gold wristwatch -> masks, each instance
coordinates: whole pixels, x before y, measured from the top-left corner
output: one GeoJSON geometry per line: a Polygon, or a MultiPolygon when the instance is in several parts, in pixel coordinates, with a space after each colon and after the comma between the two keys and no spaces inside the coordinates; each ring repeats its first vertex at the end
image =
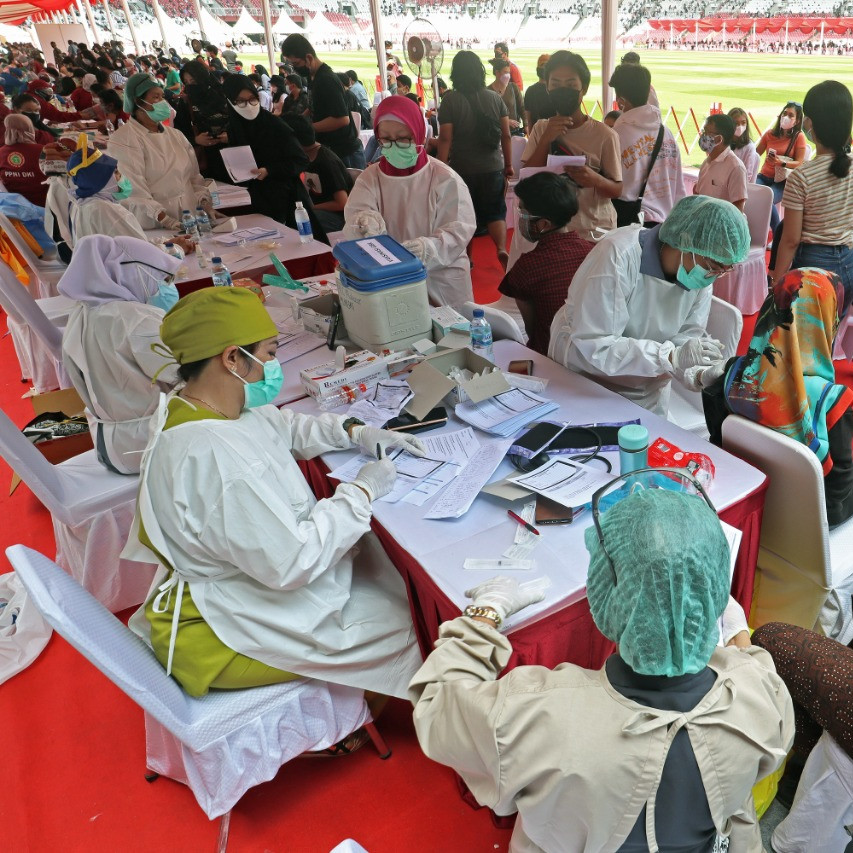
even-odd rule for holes
{"type": "Polygon", "coordinates": [[[463,615],[470,618],[478,617],[488,619],[495,623],[496,628],[499,628],[502,622],[500,614],[493,608],[484,606],[469,605],[463,610],[463,615]]]}

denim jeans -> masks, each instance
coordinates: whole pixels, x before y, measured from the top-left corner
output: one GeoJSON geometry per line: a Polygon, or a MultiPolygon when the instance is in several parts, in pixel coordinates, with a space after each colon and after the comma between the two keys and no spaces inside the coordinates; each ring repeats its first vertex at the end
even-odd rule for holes
{"type": "Polygon", "coordinates": [[[853,250],[844,245],[838,246],[831,246],[801,243],[797,250],[792,263],[792,268],[813,267],[836,273],[841,279],[844,289],[844,304],[838,306],[839,316],[844,317],[853,299],[853,250]]]}
{"type": "Polygon", "coordinates": [[[359,143],[359,148],[355,151],[340,158],[346,167],[350,168],[365,169],[366,165],[364,148],[359,143]]]}
{"type": "Polygon", "coordinates": [[[775,233],[777,227],[781,218],[777,209],[775,206],[781,202],[786,181],[778,182],[759,173],[755,180],[757,184],[770,187],[773,193],[773,204],[771,208],[770,230],[775,233]]]}

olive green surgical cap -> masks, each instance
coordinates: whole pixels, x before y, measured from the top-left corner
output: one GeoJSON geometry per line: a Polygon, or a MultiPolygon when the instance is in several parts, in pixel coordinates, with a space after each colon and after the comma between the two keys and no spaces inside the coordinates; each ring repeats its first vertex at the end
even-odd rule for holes
{"type": "Polygon", "coordinates": [[[740,263],[746,258],[750,244],[750,236],[745,216],[730,202],[701,195],[692,195],[681,199],[666,218],[659,231],[659,240],[681,251],[694,253],[712,259],[718,263],[726,265],[740,263]]]}
{"type": "Polygon", "coordinates": [[[600,518],[604,541],[614,563],[618,584],[603,551],[594,525],[585,531],[585,542],[591,557],[586,591],[594,623],[607,638],[619,644],[620,655],[635,672],[646,675],[673,676],[700,672],[707,664],[719,638],[717,622],[729,599],[729,548],[719,520],[701,497],[660,489],[639,491],[613,505],[600,518]]]}
{"type": "Polygon", "coordinates": [[[210,287],[195,292],[179,300],[166,315],[160,327],[161,339],[179,365],[188,364],[218,355],[230,346],[246,346],[277,335],[277,330],[264,306],[256,295],[248,289],[237,287],[210,287]]]}
{"type": "Polygon", "coordinates": [[[123,100],[124,111],[132,115],[137,108],[137,100],[141,98],[147,91],[159,85],[146,73],[141,72],[133,75],[128,79],[125,85],[123,100]]]}

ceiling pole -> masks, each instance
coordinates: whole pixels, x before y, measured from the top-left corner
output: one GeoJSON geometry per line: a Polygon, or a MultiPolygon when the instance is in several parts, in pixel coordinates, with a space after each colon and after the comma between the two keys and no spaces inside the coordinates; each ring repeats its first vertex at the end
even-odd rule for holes
{"type": "Polygon", "coordinates": [[[124,13],[135,49],[138,57],[142,52],[141,44],[137,35],[136,29],[131,16],[127,0],[121,0],[122,9],[124,13]]]}
{"type": "Polygon", "coordinates": [[[618,0],[602,0],[602,44],[601,48],[602,66],[602,119],[610,110],[613,99],[613,92],[609,85],[609,81],[615,68],[617,15],[618,11],[618,0]]]}

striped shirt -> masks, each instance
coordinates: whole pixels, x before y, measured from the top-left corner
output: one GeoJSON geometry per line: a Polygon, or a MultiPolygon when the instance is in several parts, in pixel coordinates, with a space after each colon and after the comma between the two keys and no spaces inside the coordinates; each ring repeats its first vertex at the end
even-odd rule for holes
{"type": "Polygon", "coordinates": [[[800,240],[804,243],[833,246],[842,245],[853,246],[853,168],[845,178],[839,178],[828,171],[834,154],[822,154],[800,165],[797,169],[790,172],[783,195],[782,204],[787,209],[803,211],[802,235],[800,240]]]}

